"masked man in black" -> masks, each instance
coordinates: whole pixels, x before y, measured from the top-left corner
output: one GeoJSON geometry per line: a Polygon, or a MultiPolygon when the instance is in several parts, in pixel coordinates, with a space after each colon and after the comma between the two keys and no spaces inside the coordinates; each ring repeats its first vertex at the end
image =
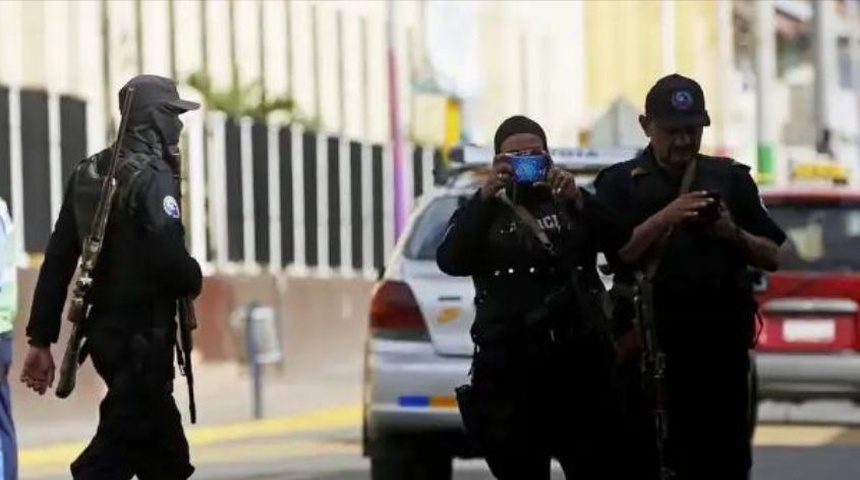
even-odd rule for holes
{"type": "Polygon", "coordinates": [[[543,128],[526,117],[514,116],[501,123],[494,138],[495,154],[491,172],[481,189],[453,215],[436,257],[441,270],[450,275],[472,277],[476,293],[476,317],[471,332],[476,349],[470,386],[460,389],[458,397],[465,426],[497,479],[549,479],[551,458],[558,459],[567,477],[584,480],[613,478],[611,451],[618,410],[612,384],[614,350],[600,302],[603,287],[596,270],[597,251],[615,251],[627,241],[630,232],[615,222],[612,214],[576,184],[573,175],[552,165],[543,128]],[[547,182],[524,184],[515,179],[511,157],[524,153],[544,155],[550,164],[547,182]],[[515,210],[526,210],[525,216],[515,210]]]}
{"type": "Polygon", "coordinates": [[[136,88],[122,145],[114,145],[79,163],[67,184],[64,200],[40,270],[26,332],[29,345],[21,380],[41,395],[53,384],[55,369],[50,344],[57,342],[68,285],[74,274],[84,238],[88,235],[113,148],[119,148],[116,172],[118,186],[87,302],[91,306],[85,325],[86,340],[83,349],[92,359],[95,368],[109,388],[100,406],[99,426],[90,444],[70,466],[74,480],[126,480],[136,475],[140,480],[186,480],[193,472],[179,411],[172,396],[177,298],[198,295],[203,281],[199,265],[186,250],[179,203],[179,141],[182,124],[178,116],[200,105],[180,99],[173,80],[151,75],[140,75],[130,80],[118,94],[122,106],[130,86],[136,88]]]}

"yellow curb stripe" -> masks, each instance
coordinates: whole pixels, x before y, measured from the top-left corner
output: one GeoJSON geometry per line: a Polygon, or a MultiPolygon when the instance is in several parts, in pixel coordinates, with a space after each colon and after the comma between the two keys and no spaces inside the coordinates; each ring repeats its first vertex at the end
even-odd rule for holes
{"type": "MultiPolygon", "coordinates": [[[[262,461],[272,461],[296,458],[330,455],[360,455],[360,449],[358,445],[344,443],[320,441],[287,440],[262,444],[220,445],[212,445],[204,447],[200,453],[192,456],[192,464],[198,467],[216,465],[250,463],[262,461]]],[[[68,465],[56,463],[48,465],[29,466],[21,469],[22,477],[34,479],[48,477],[55,477],[68,473],[69,469],[68,465]]]]}
{"type": "MultiPolygon", "coordinates": [[[[302,433],[315,431],[354,428],[360,426],[362,411],[360,404],[323,410],[289,416],[243,422],[225,425],[190,427],[185,431],[192,448],[215,443],[256,438],[265,438],[288,434],[302,433]]],[[[85,447],[88,442],[71,442],[52,446],[22,449],[19,452],[19,465],[25,466],[62,463],[69,464],[85,447]]]]}
{"type": "Polygon", "coordinates": [[[756,433],[754,439],[754,446],[806,446],[810,447],[827,445],[832,443],[849,429],[844,427],[826,426],[803,426],[781,425],[761,425],[756,428],[756,433]]]}

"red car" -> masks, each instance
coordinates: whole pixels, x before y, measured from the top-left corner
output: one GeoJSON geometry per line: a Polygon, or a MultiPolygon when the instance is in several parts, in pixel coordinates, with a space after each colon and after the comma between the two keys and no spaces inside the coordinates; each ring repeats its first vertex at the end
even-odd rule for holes
{"type": "Polygon", "coordinates": [[[799,401],[814,399],[835,399],[860,400],[860,280],[860,191],[836,186],[825,189],[763,189],[762,196],[768,211],[788,235],[780,270],[762,277],[757,292],[763,323],[756,354],[760,399],[799,401]]]}

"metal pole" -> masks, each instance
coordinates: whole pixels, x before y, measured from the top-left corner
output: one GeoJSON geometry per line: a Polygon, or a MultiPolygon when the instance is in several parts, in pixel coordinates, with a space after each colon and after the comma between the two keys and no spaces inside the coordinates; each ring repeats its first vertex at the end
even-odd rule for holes
{"type": "Polygon", "coordinates": [[[312,4],[311,9],[312,21],[311,25],[312,45],[312,73],[314,84],[314,114],[318,123],[317,130],[322,129],[322,120],[323,116],[322,111],[320,68],[319,29],[319,13],[317,4],[312,4]]]}
{"type": "Polygon", "coordinates": [[[267,98],[266,69],[266,51],[265,47],[266,43],[265,16],[265,2],[262,0],[258,0],[258,7],[257,26],[258,30],[257,34],[258,46],[258,62],[260,89],[260,106],[265,105],[267,98]]]}
{"type": "Polygon", "coordinates": [[[520,71],[521,107],[522,114],[527,115],[529,114],[529,108],[530,104],[529,99],[529,80],[528,76],[529,72],[528,51],[528,40],[524,32],[520,32],[518,46],[520,71]]]}
{"type": "Polygon", "coordinates": [[[236,44],[235,6],[235,0],[228,0],[228,18],[229,40],[229,51],[231,66],[231,87],[233,92],[239,92],[241,88],[240,85],[236,44]]]}
{"type": "Polygon", "coordinates": [[[663,68],[664,76],[676,72],[676,30],[675,7],[674,0],[662,0],[661,9],[661,22],[663,68]]]}
{"type": "Polygon", "coordinates": [[[341,137],[345,137],[347,131],[346,114],[347,116],[346,97],[345,52],[346,48],[344,41],[344,27],[343,14],[342,10],[337,10],[336,17],[336,31],[337,65],[339,121],[341,137]]]}
{"type": "Polygon", "coordinates": [[[291,101],[295,102],[295,90],[294,67],[292,12],[291,0],[284,0],[285,6],[285,25],[286,47],[286,67],[287,89],[287,96],[291,101]]]}
{"type": "Polygon", "coordinates": [[[369,69],[368,22],[367,17],[362,17],[360,25],[361,60],[360,65],[361,71],[362,99],[363,97],[362,108],[363,132],[365,141],[371,141],[372,123],[370,101],[370,94],[371,90],[370,85],[369,69]]]}
{"type": "Polygon", "coordinates": [[[112,141],[115,129],[115,123],[112,108],[112,96],[111,52],[109,9],[108,0],[101,0],[100,8],[102,45],[102,64],[103,98],[105,121],[105,141],[109,143],[112,141]]]}
{"type": "Polygon", "coordinates": [[[140,74],[144,73],[144,52],[143,43],[142,0],[135,0],[134,5],[135,38],[136,48],[136,63],[137,73],[140,74]]]}
{"type": "Polygon", "coordinates": [[[252,413],[254,419],[259,419],[263,417],[261,368],[257,342],[255,337],[256,329],[256,323],[255,312],[257,305],[253,303],[246,309],[246,326],[245,330],[246,342],[246,354],[252,379],[252,413]]]}
{"type": "Polygon", "coordinates": [[[756,67],[757,111],[757,153],[759,181],[764,184],[772,184],[775,179],[774,146],[776,139],[776,128],[773,119],[774,103],[773,92],[776,79],[775,26],[775,8],[772,0],[756,0],[756,67]]]}
{"type": "Polygon", "coordinates": [[[178,81],[177,77],[178,73],[176,54],[176,23],[175,0],[168,0],[167,6],[168,10],[168,37],[169,59],[169,65],[171,78],[178,81]]]}
{"type": "Polygon", "coordinates": [[[395,239],[399,238],[405,223],[407,211],[406,206],[404,174],[402,151],[402,135],[400,121],[400,105],[398,87],[399,78],[398,74],[396,33],[397,29],[397,1],[389,0],[386,2],[387,12],[387,45],[389,101],[389,118],[391,139],[392,143],[394,183],[394,231],[395,239]]]}
{"type": "Polygon", "coordinates": [[[832,103],[831,88],[836,77],[836,61],[835,52],[836,44],[833,32],[835,25],[833,2],[829,1],[813,1],[814,23],[815,82],[815,117],[817,136],[817,152],[823,154],[832,154],[832,123],[831,112],[833,107],[832,103]]]}
{"type": "Polygon", "coordinates": [[[730,132],[730,115],[732,107],[731,80],[731,74],[734,69],[734,61],[732,53],[733,41],[732,19],[733,15],[733,3],[729,0],[719,0],[718,7],[718,52],[719,56],[717,77],[718,83],[717,93],[720,106],[720,119],[717,131],[717,138],[716,147],[717,155],[730,156],[729,142],[730,132]]]}

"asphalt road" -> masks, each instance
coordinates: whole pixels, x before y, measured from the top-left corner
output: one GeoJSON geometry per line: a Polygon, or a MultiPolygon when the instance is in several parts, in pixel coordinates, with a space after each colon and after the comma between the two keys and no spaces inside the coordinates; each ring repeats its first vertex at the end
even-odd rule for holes
{"type": "MultiPolygon", "coordinates": [[[[753,480],[855,480],[860,477],[860,446],[838,446],[820,447],[763,447],[757,449],[753,480]]],[[[201,468],[199,479],[204,480],[369,480],[367,461],[351,455],[336,455],[298,460],[285,465],[269,464],[258,464],[246,467],[236,466],[209,472],[201,468]]],[[[454,480],[483,480],[492,478],[480,462],[462,462],[457,465],[454,480]]],[[[563,475],[557,470],[552,479],[563,479],[563,475]]]]}
{"type": "MultiPolygon", "coordinates": [[[[360,457],[357,446],[351,442],[341,444],[338,440],[312,441],[291,440],[287,441],[275,441],[243,447],[223,446],[199,456],[197,473],[191,478],[197,480],[369,480],[368,461],[360,457]]],[[[860,441],[850,444],[790,447],[780,446],[756,447],[753,480],[855,480],[860,478],[860,441]]],[[[492,478],[481,461],[469,461],[455,463],[455,480],[475,480],[492,478]]],[[[44,480],[61,480],[69,477],[55,470],[52,475],[38,477],[44,480]]],[[[553,480],[564,478],[559,471],[555,471],[553,480]]]]}
{"type": "MultiPolygon", "coordinates": [[[[244,430],[234,435],[224,435],[222,439],[202,438],[192,448],[192,458],[198,470],[193,480],[369,480],[368,461],[360,456],[358,425],[347,415],[346,427],[337,423],[310,429],[292,428],[274,429],[271,425],[251,432],[244,430]]],[[[753,480],[860,480],[860,427],[855,422],[859,415],[853,406],[832,404],[828,405],[808,405],[800,408],[781,405],[764,406],[762,412],[763,423],[757,430],[753,480]],[[818,423],[814,425],[788,425],[783,422],[787,419],[802,419],[818,423]],[[840,419],[835,425],[831,416],[840,419]]],[[[33,480],[65,480],[69,478],[67,461],[77,447],[69,447],[69,451],[49,450],[37,461],[33,458],[21,477],[33,480]],[[69,458],[51,460],[50,455],[64,455],[69,458]]],[[[481,461],[459,462],[455,463],[455,480],[492,479],[481,461]]],[[[563,478],[560,472],[556,472],[553,479],[563,478]]]]}

